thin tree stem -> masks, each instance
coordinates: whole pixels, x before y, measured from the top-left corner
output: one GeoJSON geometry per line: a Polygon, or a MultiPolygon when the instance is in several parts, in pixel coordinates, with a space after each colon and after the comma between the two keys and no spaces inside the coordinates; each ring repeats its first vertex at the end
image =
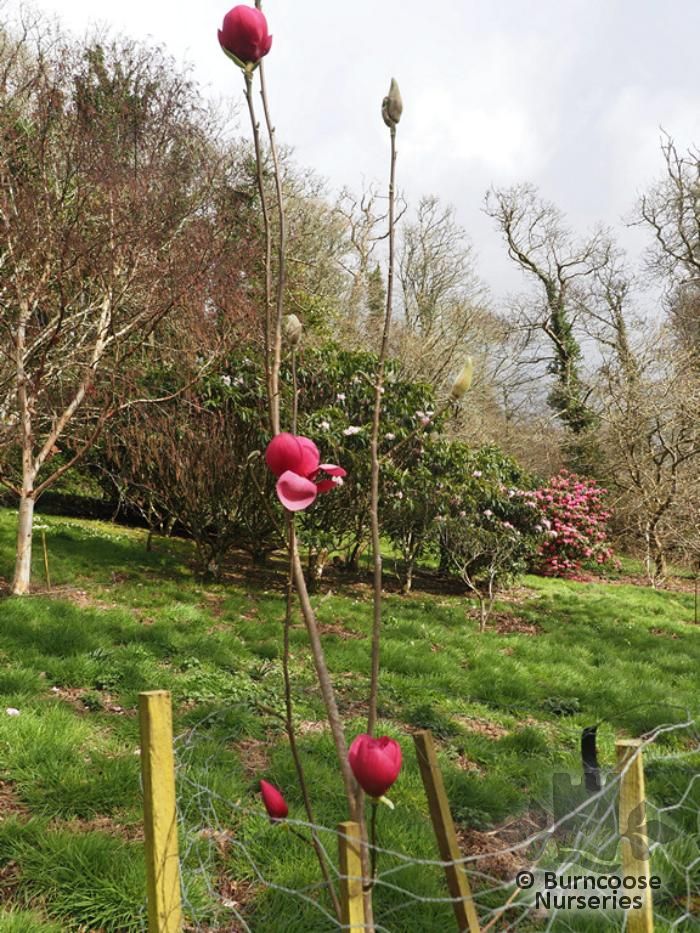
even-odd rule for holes
{"type": "Polygon", "coordinates": [[[294,729],[292,688],[290,670],[290,630],[292,622],[294,593],[293,576],[293,557],[292,544],[294,537],[294,514],[288,513],[289,570],[287,585],[283,648],[283,671],[285,702],[285,726],[308,821],[311,827],[311,840],[305,840],[313,846],[332,902],[334,911],[340,922],[342,914],[339,899],[328,868],[324,851],[315,828],[315,820],[307,783],[294,729]]]}
{"type": "MultiPolygon", "coordinates": [[[[273,389],[272,376],[273,364],[271,361],[272,347],[272,232],[264,184],[262,150],[258,122],[256,117],[252,91],[253,75],[247,70],[244,74],[245,84],[245,92],[252,129],[256,162],[257,185],[261,204],[265,237],[265,308],[264,331],[264,360],[268,398],[273,399],[273,389]]],[[[277,424],[274,419],[274,406],[270,403],[270,427],[273,434],[279,433],[279,418],[277,406],[277,424]]]]}
{"type": "Polygon", "coordinates": [[[380,466],[378,450],[384,375],[391,321],[394,271],[395,235],[395,188],[396,142],[395,126],[390,129],[391,155],[389,189],[389,262],[387,280],[386,306],[381,344],[378,362],[370,449],[371,453],[371,498],[370,513],[374,574],[373,615],[370,692],[368,719],[368,734],[373,735],[377,718],[381,628],[382,620],[382,564],[379,519],[379,482],[380,466]]]}
{"type": "Polygon", "coordinates": [[[279,228],[278,235],[278,253],[276,306],[272,330],[273,355],[271,367],[271,387],[270,402],[274,433],[279,433],[279,409],[280,405],[279,388],[279,375],[281,364],[282,332],[282,321],[284,310],[284,292],[286,284],[286,220],[284,210],[282,182],[275,136],[275,130],[271,119],[266,87],[264,67],[262,62],[259,66],[261,91],[260,91],[269,141],[276,190],[279,228]]]}

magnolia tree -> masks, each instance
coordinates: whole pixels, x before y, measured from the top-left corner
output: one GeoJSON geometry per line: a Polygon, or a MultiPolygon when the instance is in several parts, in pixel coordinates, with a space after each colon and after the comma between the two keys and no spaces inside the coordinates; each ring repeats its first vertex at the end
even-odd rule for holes
{"type": "MultiPolygon", "coordinates": [[[[323,556],[330,549],[346,551],[346,565],[355,570],[362,549],[367,545],[370,526],[371,498],[371,460],[370,455],[374,393],[373,376],[377,367],[377,354],[344,350],[334,344],[325,344],[317,350],[307,351],[299,365],[298,382],[300,397],[299,423],[305,432],[324,439],[325,444],[343,463],[348,473],[340,494],[324,500],[313,510],[304,514],[299,528],[318,576],[322,572],[323,556]]],[[[437,429],[445,419],[435,412],[438,406],[431,388],[422,383],[399,378],[396,363],[386,360],[387,377],[382,396],[382,429],[378,444],[378,453],[385,468],[381,475],[382,502],[386,501],[389,467],[405,463],[415,443],[437,429]]]]}
{"type": "MultiPolygon", "coordinates": [[[[374,593],[367,729],[348,746],[300,558],[295,516],[313,508],[325,496],[338,496],[337,488],[348,474],[345,466],[331,462],[327,446],[317,434],[322,449],[299,429],[296,353],[301,337],[301,322],[292,315],[285,316],[286,251],[288,232],[284,203],[283,180],[270,110],[263,61],[273,45],[259,2],[255,8],[240,5],[227,12],[218,34],[220,46],[242,73],[256,155],[258,189],[265,234],[265,288],[263,314],[265,378],[271,438],[264,456],[275,481],[276,496],[281,506],[289,561],[289,582],[284,630],[283,672],[285,683],[287,732],[309,823],[314,823],[312,806],[294,733],[289,662],[289,630],[293,614],[293,588],[296,592],[309,639],[317,677],[333,739],[351,818],[360,824],[362,843],[361,850],[366,927],[374,930],[371,894],[376,865],[369,855],[368,841],[375,842],[376,806],[398,775],[402,763],[399,743],[385,736],[376,738],[381,622],[382,572],[379,517],[380,468],[382,453],[382,412],[391,320],[394,270],[396,132],[403,108],[399,88],[393,79],[380,111],[389,132],[390,156],[387,224],[388,260],[384,313],[381,319],[381,338],[376,359],[365,376],[372,390],[366,422],[347,426],[358,429],[345,436],[367,432],[366,456],[370,463],[368,510],[374,569],[374,593]],[[288,424],[282,423],[284,333],[290,350],[292,406],[288,424]],[[269,157],[266,161],[254,96],[255,78],[259,78],[263,120],[269,157]],[[374,808],[368,835],[365,814],[366,795],[374,808]],[[270,198],[266,187],[266,171],[274,178],[274,198],[270,198]]],[[[272,819],[285,818],[288,809],[277,788],[262,786],[263,799],[272,819]]],[[[315,834],[311,837],[338,919],[342,919],[325,852],[315,834]]],[[[464,378],[455,393],[467,388],[464,378]]]]}
{"type": "Polygon", "coordinates": [[[387,535],[403,558],[403,590],[410,593],[416,561],[427,552],[439,550],[441,522],[448,510],[450,503],[464,487],[466,465],[463,445],[451,444],[442,438],[429,436],[413,440],[399,461],[392,460],[387,466],[382,512],[384,527],[387,535]]]}
{"type": "MultiPolygon", "coordinates": [[[[463,467],[462,482],[453,485],[447,507],[436,519],[436,530],[449,567],[463,582],[479,604],[480,632],[484,631],[498,591],[527,569],[542,537],[543,527],[534,492],[523,487],[529,481],[512,461],[502,455],[494,448],[486,448],[474,454],[464,448],[461,452],[463,467]]],[[[458,450],[452,456],[457,459],[458,450]]]]}

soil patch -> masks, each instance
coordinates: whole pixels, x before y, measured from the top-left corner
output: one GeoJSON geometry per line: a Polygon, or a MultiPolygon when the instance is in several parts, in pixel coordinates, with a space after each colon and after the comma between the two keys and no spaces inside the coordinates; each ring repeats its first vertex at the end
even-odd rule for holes
{"type": "Polygon", "coordinates": [[[475,717],[457,716],[453,719],[467,730],[494,740],[500,739],[509,734],[509,730],[497,723],[488,720],[475,717]]]}
{"type": "Polygon", "coordinates": [[[238,741],[233,746],[234,751],[238,754],[246,774],[251,777],[267,770],[269,766],[269,760],[266,743],[258,739],[250,738],[238,741]]]}
{"type": "Polygon", "coordinates": [[[510,851],[515,846],[539,832],[547,826],[546,815],[530,813],[490,831],[481,831],[469,828],[458,830],[458,840],[463,853],[468,857],[475,857],[474,861],[466,863],[468,870],[499,879],[512,881],[517,872],[530,864],[528,846],[510,851]]]}
{"type": "Polygon", "coordinates": [[[0,781],[0,820],[10,816],[29,817],[29,810],[19,799],[14,788],[13,782],[5,781],[0,781]]]}

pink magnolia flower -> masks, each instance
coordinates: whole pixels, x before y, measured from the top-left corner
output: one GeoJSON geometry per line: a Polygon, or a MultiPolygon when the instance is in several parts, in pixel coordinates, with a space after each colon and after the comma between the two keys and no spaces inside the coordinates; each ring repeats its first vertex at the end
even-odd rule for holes
{"type": "Polygon", "coordinates": [[[232,8],[224,17],[222,29],[218,31],[218,38],[222,49],[242,65],[255,64],[270,51],[272,40],[264,14],[258,9],[245,5],[239,5],[232,8]]]}
{"type": "Polygon", "coordinates": [[[260,780],[260,792],[266,809],[272,821],[286,818],[288,815],[288,807],[281,793],[271,784],[264,780],[260,780]]]}
{"type": "Polygon", "coordinates": [[[285,507],[291,511],[303,510],[312,504],[319,493],[323,493],[333,489],[347,473],[343,468],[334,464],[321,464],[319,451],[313,441],[306,437],[285,432],[274,437],[267,446],[265,457],[267,465],[273,474],[278,477],[276,488],[277,496],[285,507]],[[315,481],[320,471],[327,473],[330,478],[315,481]]]}
{"type": "Polygon", "coordinates": [[[381,798],[397,779],[401,768],[402,760],[401,747],[397,741],[386,736],[373,738],[367,734],[359,734],[352,742],[349,750],[348,761],[356,779],[365,792],[375,798],[381,798]]]}

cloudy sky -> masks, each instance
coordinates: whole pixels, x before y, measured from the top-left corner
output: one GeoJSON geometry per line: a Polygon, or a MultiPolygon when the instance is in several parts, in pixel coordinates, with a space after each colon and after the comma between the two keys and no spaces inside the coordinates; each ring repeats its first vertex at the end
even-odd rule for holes
{"type": "MultiPolygon", "coordinates": [[[[317,0],[266,0],[264,7],[274,39],[266,64],[272,108],[280,140],[295,147],[299,161],[315,168],[334,187],[360,187],[364,181],[385,177],[388,138],[378,110],[392,75],[400,82],[405,107],[399,133],[399,184],[410,202],[429,192],[454,204],[477,249],[480,272],[497,299],[522,287],[491,221],[480,211],[487,187],[530,180],[565,212],[573,228],[584,232],[600,221],[614,228],[621,242],[636,258],[646,238],[623,223],[638,195],[661,171],[659,144],[661,126],[684,148],[700,141],[700,89],[697,66],[700,7],[698,0],[480,0],[446,0],[441,4],[402,0],[356,0],[346,3],[317,0]]],[[[156,39],[178,60],[189,62],[207,94],[240,98],[242,79],[219,49],[215,33],[229,5],[218,0],[119,0],[38,0],[36,8],[56,16],[79,34],[97,23],[136,37],[156,39]]]]}

